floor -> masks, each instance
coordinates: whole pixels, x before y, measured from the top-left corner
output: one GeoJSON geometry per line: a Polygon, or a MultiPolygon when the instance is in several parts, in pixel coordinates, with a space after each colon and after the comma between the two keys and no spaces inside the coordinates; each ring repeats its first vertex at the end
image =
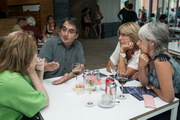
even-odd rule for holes
{"type": "Polygon", "coordinates": [[[80,42],[81,40],[82,46],[83,44],[85,58],[86,62],[86,68],[88,69],[103,68],[105,67],[107,62],[108,62],[110,56],[114,50],[116,46],[118,41],[117,40],[117,36],[113,37],[100,39],[79,39],[80,42]]]}
{"type": "MultiPolygon", "coordinates": [[[[117,36],[113,37],[100,39],[79,39],[80,42],[81,40],[82,46],[83,44],[85,58],[86,62],[86,68],[89,69],[102,68],[106,67],[106,65],[108,61],[110,56],[114,50],[117,44],[118,40],[117,36]]],[[[180,64],[180,58],[178,57],[174,57],[179,64],[180,64]]]]}

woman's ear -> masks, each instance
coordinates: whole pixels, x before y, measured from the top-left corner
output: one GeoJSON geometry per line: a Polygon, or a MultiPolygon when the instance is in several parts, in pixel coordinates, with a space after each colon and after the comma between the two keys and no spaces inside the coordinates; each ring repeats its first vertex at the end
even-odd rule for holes
{"type": "Polygon", "coordinates": [[[154,48],[155,44],[155,42],[154,41],[150,41],[150,47],[153,48],[154,48]]]}

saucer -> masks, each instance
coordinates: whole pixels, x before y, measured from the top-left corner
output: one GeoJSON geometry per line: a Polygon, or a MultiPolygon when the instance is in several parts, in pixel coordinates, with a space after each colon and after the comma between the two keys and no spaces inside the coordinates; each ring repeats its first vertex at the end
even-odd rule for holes
{"type": "Polygon", "coordinates": [[[106,108],[111,108],[115,106],[115,105],[112,101],[109,105],[105,105],[101,103],[103,102],[101,100],[97,103],[99,107],[106,108]]]}

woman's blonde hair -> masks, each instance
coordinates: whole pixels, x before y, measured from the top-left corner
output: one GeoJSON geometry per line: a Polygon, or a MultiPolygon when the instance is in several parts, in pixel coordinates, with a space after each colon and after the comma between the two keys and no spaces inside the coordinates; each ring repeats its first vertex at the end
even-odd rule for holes
{"type": "Polygon", "coordinates": [[[132,42],[134,42],[137,48],[136,42],[137,43],[139,39],[138,34],[138,30],[139,32],[140,26],[139,25],[133,22],[128,22],[123,24],[119,27],[118,31],[118,35],[120,35],[122,33],[129,36],[131,38],[132,42]]]}
{"type": "Polygon", "coordinates": [[[17,31],[10,33],[2,39],[0,41],[0,72],[4,71],[5,70],[9,70],[15,72],[19,72],[23,74],[27,74],[27,69],[29,66],[33,58],[37,51],[37,47],[34,39],[35,39],[32,35],[27,32],[20,31],[17,31]]]}

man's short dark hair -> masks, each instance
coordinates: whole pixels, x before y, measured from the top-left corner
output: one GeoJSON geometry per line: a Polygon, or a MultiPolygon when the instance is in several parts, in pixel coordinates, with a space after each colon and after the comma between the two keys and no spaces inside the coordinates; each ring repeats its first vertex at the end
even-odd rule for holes
{"type": "Polygon", "coordinates": [[[50,18],[54,18],[53,19],[55,18],[51,15],[48,15],[46,19],[47,21],[48,22],[50,18]]]}
{"type": "Polygon", "coordinates": [[[125,4],[125,6],[129,4],[129,1],[127,1],[129,0],[125,1],[124,6],[125,4]]]}
{"type": "Polygon", "coordinates": [[[166,14],[162,14],[159,19],[160,20],[164,20],[168,17],[167,16],[166,14]]]}
{"type": "Polygon", "coordinates": [[[79,27],[80,29],[79,25],[80,27],[79,22],[76,18],[72,17],[67,17],[69,18],[66,18],[61,21],[60,27],[61,29],[65,21],[66,22],[67,20],[68,23],[75,26],[76,28],[77,33],[79,33],[79,27]]]}
{"type": "Polygon", "coordinates": [[[26,18],[21,16],[21,18],[20,16],[17,20],[17,24],[19,21],[26,21],[26,18]]]}

